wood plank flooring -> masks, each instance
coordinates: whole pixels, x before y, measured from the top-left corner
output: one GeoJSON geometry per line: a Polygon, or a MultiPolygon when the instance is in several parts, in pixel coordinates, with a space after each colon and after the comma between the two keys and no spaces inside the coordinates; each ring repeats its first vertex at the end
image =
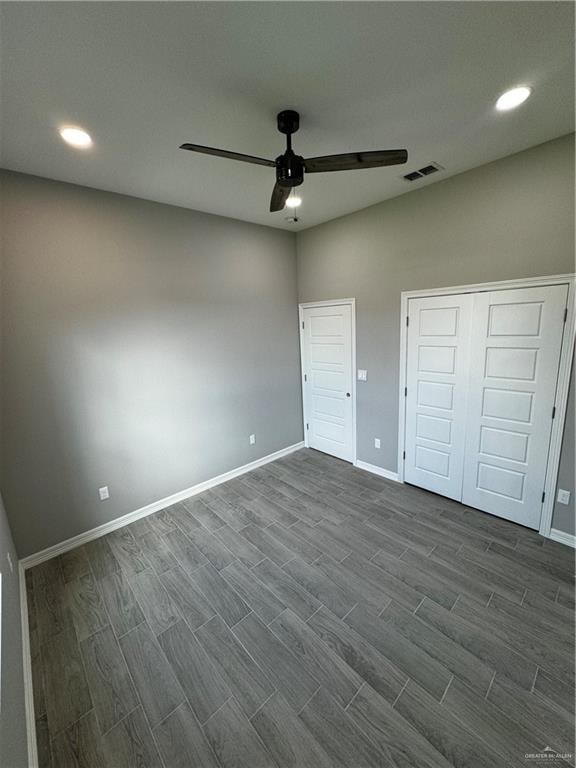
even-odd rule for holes
{"type": "Polygon", "coordinates": [[[26,573],[35,709],[40,768],[489,768],[533,764],[525,757],[548,748],[564,755],[551,765],[574,765],[574,551],[528,530],[419,489],[385,480],[315,451],[302,450],[40,565],[26,573]]]}

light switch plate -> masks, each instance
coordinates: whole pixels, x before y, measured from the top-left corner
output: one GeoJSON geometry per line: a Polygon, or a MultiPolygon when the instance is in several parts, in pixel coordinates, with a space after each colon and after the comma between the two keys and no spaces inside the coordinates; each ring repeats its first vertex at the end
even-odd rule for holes
{"type": "Polygon", "coordinates": [[[570,500],[570,491],[569,491],[561,489],[558,490],[557,499],[558,503],[565,504],[565,505],[569,504],[570,500]]]}
{"type": "Polygon", "coordinates": [[[99,488],[99,497],[101,501],[108,499],[110,495],[109,492],[108,486],[104,486],[104,487],[99,488]]]}
{"type": "Polygon", "coordinates": [[[367,370],[362,369],[358,369],[357,376],[358,381],[367,381],[367,370]]]}
{"type": "Polygon", "coordinates": [[[253,433],[249,438],[249,443],[252,445],[256,443],[256,437],[253,433]]]}
{"type": "Polygon", "coordinates": [[[375,438],[374,441],[374,447],[378,449],[382,448],[381,447],[381,441],[379,438],[375,438]]]}

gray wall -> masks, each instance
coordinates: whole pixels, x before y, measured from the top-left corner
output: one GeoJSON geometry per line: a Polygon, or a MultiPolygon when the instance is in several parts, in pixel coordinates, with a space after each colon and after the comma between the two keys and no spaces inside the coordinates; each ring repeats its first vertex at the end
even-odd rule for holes
{"type": "MultiPolygon", "coordinates": [[[[18,566],[18,559],[3,501],[0,494],[0,636],[0,765],[9,768],[25,768],[27,764],[27,749],[21,626],[19,573],[18,566]]],[[[0,395],[4,376],[3,360],[0,347],[0,395]]],[[[2,281],[2,264],[0,259],[0,288],[2,281]]],[[[0,319],[3,313],[3,307],[0,300],[0,319]]],[[[2,462],[1,445],[0,439],[0,467],[2,462]]],[[[2,431],[2,426],[0,421],[0,438],[2,431]]]]}
{"type": "Polygon", "coordinates": [[[4,258],[4,344],[3,453],[2,490],[19,556],[25,556],[214,476],[301,440],[301,399],[299,369],[295,239],[293,233],[9,172],[2,172],[2,230],[4,258]],[[111,500],[99,502],[98,487],[109,485],[111,500]],[[256,445],[249,446],[249,434],[256,433],[256,445]]]}
{"type": "MultiPolygon", "coordinates": [[[[357,367],[368,369],[368,381],[357,385],[357,428],[358,459],[396,472],[397,463],[400,291],[572,272],[574,268],[574,136],[567,136],[297,234],[299,301],[357,297],[357,367]],[[374,437],[382,438],[382,449],[374,449],[374,437]]],[[[565,444],[573,444],[574,420],[566,427],[565,444]]],[[[566,472],[565,487],[574,493],[574,473],[566,472]]],[[[567,529],[568,523],[564,515],[553,522],[567,529]]]]}
{"type": "Polygon", "coordinates": [[[2,624],[0,671],[1,682],[0,755],[0,764],[6,768],[24,768],[28,765],[24,697],[21,627],[18,568],[17,557],[3,503],[0,496],[0,557],[2,624]],[[8,560],[8,553],[12,559],[13,571],[11,571],[8,560]]]}

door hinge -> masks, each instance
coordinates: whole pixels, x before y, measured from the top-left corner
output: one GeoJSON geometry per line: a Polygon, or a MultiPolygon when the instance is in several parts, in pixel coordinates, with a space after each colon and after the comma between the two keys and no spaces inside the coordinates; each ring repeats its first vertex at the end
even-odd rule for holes
{"type": "Polygon", "coordinates": [[[408,328],[409,324],[409,316],[406,316],[406,325],[408,328]]]}
{"type": "Polygon", "coordinates": [[[546,493],[544,490],[542,494],[542,500],[541,498],[542,503],[543,503],[545,499],[546,493]]]}
{"type": "Polygon", "coordinates": [[[403,452],[403,459],[404,461],[406,457],[406,453],[404,450],[403,452]]]}
{"type": "Polygon", "coordinates": [[[404,396],[407,397],[407,393],[408,391],[406,386],[404,389],[404,396]]]}
{"type": "Polygon", "coordinates": [[[305,325],[304,321],[302,321],[302,329],[304,329],[305,325]]]}
{"type": "Polygon", "coordinates": [[[309,429],[309,425],[307,422],[306,427],[307,432],[309,429]]]}
{"type": "Polygon", "coordinates": [[[566,307],[564,311],[564,322],[568,321],[567,320],[568,312],[568,308],[566,307]]]}
{"type": "Polygon", "coordinates": [[[304,374],[304,381],[307,382],[307,374],[304,374]]]}
{"type": "Polygon", "coordinates": [[[552,419],[556,418],[555,417],[556,411],[556,407],[554,406],[552,410],[552,419]]]}

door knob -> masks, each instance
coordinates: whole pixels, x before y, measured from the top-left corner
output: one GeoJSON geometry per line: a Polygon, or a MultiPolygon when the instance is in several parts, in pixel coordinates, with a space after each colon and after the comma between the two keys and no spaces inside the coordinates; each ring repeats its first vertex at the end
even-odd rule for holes
{"type": "Polygon", "coordinates": [[[347,397],[350,397],[350,393],[348,391],[346,394],[347,397]]]}

